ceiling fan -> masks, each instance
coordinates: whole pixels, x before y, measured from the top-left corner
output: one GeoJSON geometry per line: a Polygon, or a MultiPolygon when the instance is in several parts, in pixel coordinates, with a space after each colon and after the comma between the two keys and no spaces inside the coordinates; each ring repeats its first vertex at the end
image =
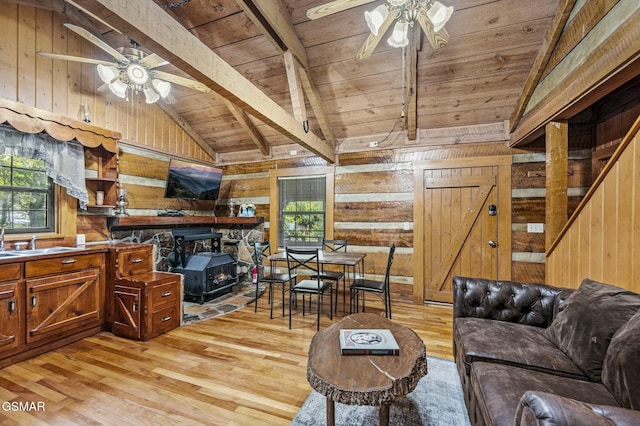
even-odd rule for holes
{"type": "MultiPolygon", "coordinates": [[[[357,55],[357,59],[364,59],[370,56],[393,22],[396,21],[392,34],[388,41],[389,45],[396,47],[405,47],[408,43],[408,33],[417,21],[433,48],[438,49],[446,45],[449,39],[449,35],[444,27],[453,13],[453,6],[447,7],[438,1],[428,0],[386,0],[371,12],[365,12],[365,19],[371,32],[357,55]]],[[[307,17],[312,20],[370,3],[377,0],[336,0],[320,6],[312,8],[307,11],[307,17]]]]}
{"type": "Polygon", "coordinates": [[[59,59],[85,63],[96,64],[98,73],[104,84],[97,89],[100,91],[108,89],[117,96],[124,99],[128,99],[128,92],[144,92],[146,102],[151,104],[162,98],[169,103],[176,102],[169,94],[172,83],[180,85],[204,92],[211,91],[208,87],[194,80],[157,70],[156,68],[170,63],[155,54],[148,54],[138,49],[138,44],[134,40],[130,40],[132,47],[122,47],[115,49],[85,29],[65,22],[64,26],[71,30],[103,50],[113,58],[111,62],[102,60],[52,53],[38,52],[39,55],[59,59]]]}

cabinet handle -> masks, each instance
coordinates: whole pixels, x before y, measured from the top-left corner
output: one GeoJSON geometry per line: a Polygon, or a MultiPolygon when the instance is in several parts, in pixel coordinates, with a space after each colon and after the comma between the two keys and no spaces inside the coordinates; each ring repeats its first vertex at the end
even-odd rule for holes
{"type": "Polygon", "coordinates": [[[141,258],[134,258],[136,259],[132,259],[131,262],[132,263],[139,263],[143,261],[143,259],[141,258]]]}
{"type": "Polygon", "coordinates": [[[14,300],[10,300],[8,303],[8,311],[9,313],[13,313],[15,310],[15,302],[14,300]]]}
{"type": "Polygon", "coordinates": [[[164,316],[166,317],[161,318],[161,322],[165,322],[170,320],[173,317],[169,316],[164,316]]]}
{"type": "Polygon", "coordinates": [[[76,260],[72,258],[70,259],[66,259],[62,260],[62,264],[72,264],[76,262],[76,260]]]}
{"type": "Polygon", "coordinates": [[[166,297],[171,296],[172,292],[170,291],[166,291],[161,294],[162,297],[166,297]]]}
{"type": "Polygon", "coordinates": [[[31,306],[34,307],[35,307],[37,303],[36,296],[34,295],[32,296],[31,297],[31,306]]]}
{"type": "Polygon", "coordinates": [[[138,303],[133,303],[133,305],[132,309],[134,313],[138,311],[138,303]]]}

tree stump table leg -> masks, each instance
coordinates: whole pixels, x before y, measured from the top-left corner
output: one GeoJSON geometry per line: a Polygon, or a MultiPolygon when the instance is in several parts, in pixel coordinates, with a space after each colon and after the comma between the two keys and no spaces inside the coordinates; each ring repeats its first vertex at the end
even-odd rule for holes
{"type": "Polygon", "coordinates": [[[389,404],[384,404],[380,406],[379,413],[379,425],[382,426],[388,426],[389,422],[389,404]]]}
{"type": "Polygon", "coordinates": [[[328,397],[326,399],[326,422],[327,426],[335,426],[335,408],[334,401],[328,397]]]}

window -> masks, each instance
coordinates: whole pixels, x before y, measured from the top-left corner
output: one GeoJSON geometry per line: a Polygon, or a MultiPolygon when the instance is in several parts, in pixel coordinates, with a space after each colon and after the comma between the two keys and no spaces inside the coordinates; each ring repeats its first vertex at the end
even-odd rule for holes
{"type": "Polygon", "coordinates": [[[288,177],[279,179],[279,192],[280,196],[279,203],[280,208],[279,225],[279,236],[278,240],[279,246],[310,246],[315,247],[320,246],[322,239],[325,235],[326,223],[326,176],[313,176],[311,177],[288,177]]]}
{"type": "Polygon", "coordinates": [[[54,187],[52,180],[46,174],[44,160],[30,159],[0,154],[0,226],[6,227],[6,233],[28,233],[53,231],[54,187]]]}

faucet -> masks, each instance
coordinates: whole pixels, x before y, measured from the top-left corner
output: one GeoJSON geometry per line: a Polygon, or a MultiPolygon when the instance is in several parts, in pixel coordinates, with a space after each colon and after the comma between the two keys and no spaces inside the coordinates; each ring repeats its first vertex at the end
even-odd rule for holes
{"type": "Polygon", "coordinates": [[[36,248],[36,242],[37,236],[33,235],[31,238],[31,250],[35,250],[36,248]]]}
{"type": "Polygon", "coordinates": [[[5,231],[5,227],[2,227],[1,231],[0,232],[0,251],[4,251],[5,250],[4,243],[5,231]]]}

